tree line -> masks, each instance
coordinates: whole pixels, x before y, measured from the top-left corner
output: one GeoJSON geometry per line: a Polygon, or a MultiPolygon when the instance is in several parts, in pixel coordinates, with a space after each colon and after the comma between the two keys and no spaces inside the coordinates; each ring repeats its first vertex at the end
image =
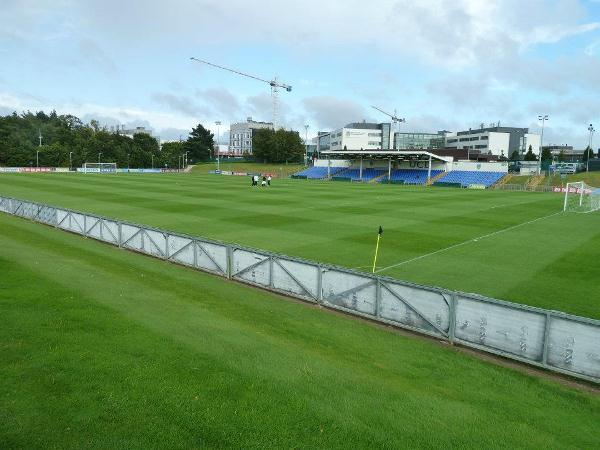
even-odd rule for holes
{"type": "Polygon", "coordinates": [[[253,130],[252,139],[252,145],[253,155],[243,155],[248,159],[252,159],[258,162],[273,163],[302,162],[304,158],[305,152],[305,146],[297,131],[289,131],[282,129],[275,130],[269,128],[265,129],[257,129],[253,130]]]}
{"type": "MultiPolygon", "coordinates": [[[[521,157],[517,149],[512,154],[510,160],[513,161],[517,161],[521,160],[528,161],[539,161],[538,156],[533,153],[532,145],[530,145],[527,152],[521,157]]],[[[582,161],[584,162],[595,157],[594,150],[588,146],[587,146],[582,156],[582,161]]],[[[553,161],[553,156],[549,148],[543,148],[541,156],[542,161],[553,161]]],[[[566,153],[562,149],[557,157],[559,162],[563,162],[568,159],[566,153]]],[[[598,155],[600,158],[600,148],[598,151],[598,155]]]]}
{"type": "Polygon", "coordinates": [[[210,160],[214,143],[214,135],[200,124],[192,129],[185,141],[163,143],[161,147],[156,138],[144,133],[137,133],[131,137],[107,130],[106,127],[100,127],[97,121],[93,120],[86,124],[74,115],[59,115],[53,110],[49,115],[42,111],[33,113],[28,111],[20,114],[14,113],[0,117],[0,165],[18,167],[80,167],[86,162],[115,162],[119,168],[141,168],[158,167],[177,168],[183,161],[182,155],[187,154],[188,164],[210,160]]]}

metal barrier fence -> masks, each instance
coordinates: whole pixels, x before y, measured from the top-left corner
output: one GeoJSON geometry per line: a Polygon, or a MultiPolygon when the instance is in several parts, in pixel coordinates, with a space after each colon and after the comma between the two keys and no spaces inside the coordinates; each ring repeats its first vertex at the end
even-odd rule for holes
{"type": "Polygon", "coordinates": [[[334,309],[431,336],[594,382],[600,383],[600,321],[440,288],[425,286],[235,245],[170,232],[99,216],[12,198],[0,197],[0,211],[42,223],[127,249],[163,259],[334,309]]]}
{"type": "Polygon", "coordinates": [[[539,192],[553,192],[555,186],[545,185],[540,185],[533,187],[522,184],[500,184],[493,186],[493,189],[500,190],[516,191],[539,192]]]}

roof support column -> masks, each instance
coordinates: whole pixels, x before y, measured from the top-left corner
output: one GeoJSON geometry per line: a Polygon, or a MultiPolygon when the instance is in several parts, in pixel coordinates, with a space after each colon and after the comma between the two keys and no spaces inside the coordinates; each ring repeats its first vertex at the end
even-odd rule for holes
{"type": "Polygon", "coordinates": [[[431,178],[431,174],[432,158],[431,153],[429,156],[428,173],[428,185],[430,182],[431,178]]]}
{"type": "Polygon", "coordinates": [[[391,183],[391,157],[389,157],[388,160],[388,183],[391,183]]]}
{"type": "Polygon", "coordinates": [[[360,164],[359,177],[362,182],[363,174],[363,158],[361,154],[360,160],[360,164]]]}
{"type": "Polygon", "coordinates": [[[331,160],[332,159],[328,158],[327,175],[328,180],[330,177],[331,160]]]}

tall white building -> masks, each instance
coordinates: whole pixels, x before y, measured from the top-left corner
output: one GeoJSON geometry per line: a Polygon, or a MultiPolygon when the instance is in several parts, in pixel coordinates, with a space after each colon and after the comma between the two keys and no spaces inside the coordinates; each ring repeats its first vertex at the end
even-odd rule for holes
{"type": "Polygon", "coordinates": [[[521,155],[528,151],[530,145],[534,154],[540,154],[540,135],[529,133],[528,128],[501,127],[491,127],[489,128],[472,129],[464,131],[446,133],[446,148],[452,148],[472,150],[484,153],[490,153],[497,156],[503,156],[510,158],[516,149],[521,155]]]}
{"type": "Polygon", "coordinates": [[[252,117],[248,117],[246,122],[236,123],[232,123],[230,126],[229,149],[229,154],[233,155],[240,156],[246,153],[252,154],[252,138],[253,130],[269,128],[273,129],[273,124],[269,122],[261,122],[252,120],[252,117]]]}
{"type": "Polygon", "coordinates": [[[332,150],[357,150],[361,149],[365,150],[388,149],[392,148],[393,144],[393,132],[390,123],[351,123],[339,129],[326,133],[319,134],[319,151],[332,150]]]}

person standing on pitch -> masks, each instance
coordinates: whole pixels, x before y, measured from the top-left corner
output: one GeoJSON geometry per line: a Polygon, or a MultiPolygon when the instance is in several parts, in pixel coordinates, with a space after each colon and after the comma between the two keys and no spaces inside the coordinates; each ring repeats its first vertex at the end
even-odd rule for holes
{"type": "Polygon", "coordinates": [[[267,186],[270,186],[271,184],[271,176],[270,174],[267,178],[267,186]]]}
{"type": "Polygon", "coordinates": [[[266,177],[264,176],[263,175],[261,186],[263,186],[263,187],[267,185],[266,177]]]}

